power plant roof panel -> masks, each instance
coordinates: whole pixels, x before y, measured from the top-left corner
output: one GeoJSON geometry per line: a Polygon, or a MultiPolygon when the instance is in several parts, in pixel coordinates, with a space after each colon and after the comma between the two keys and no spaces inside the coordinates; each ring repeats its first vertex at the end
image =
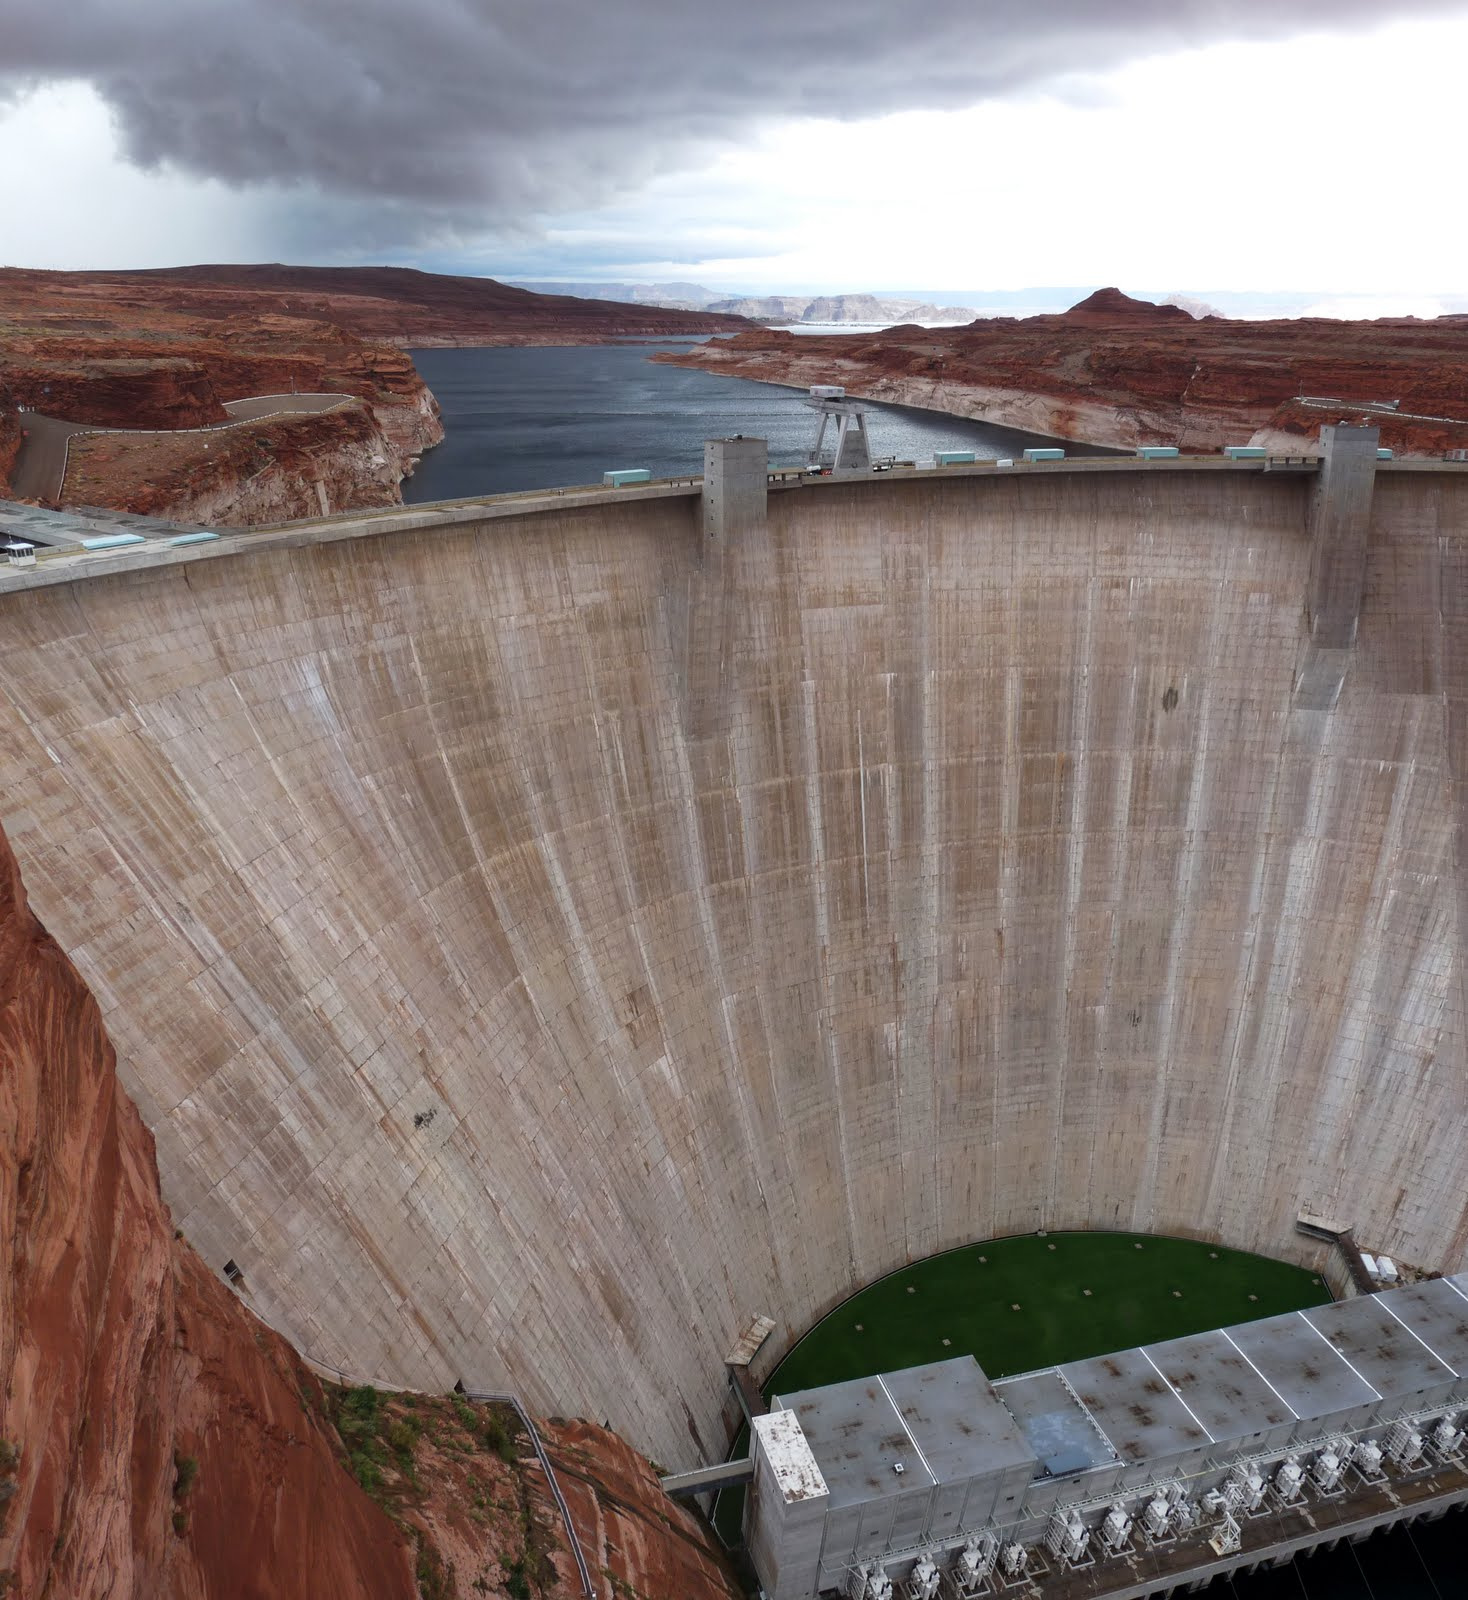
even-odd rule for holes
{"type": "Polygon", "coordinates": [[[1452,1384],[1456,1374],[1453,1368],[1440,1360],[1374,1295],[1367,1295],[1304,1311],[1304,1315],[1384,1399],[1436,1392],[1452,1384]]]}
{"type": "Polygon", "coordinates": [[[776,1405],[794,1411],[830,1493],[832,1510],[931,1489],[935,1481],[878,1376],[874,1376],[781,1396],[776,1405]]]}
{"type": "Polygon", "coordinates": [[[1301,1420],[1337,1418],[1341,1413],[1372,1406],[1379,1400],[1375,1390],[1300,1313],[1291,1313],[1229,1328],[1226,1333],[1301,1420]]]}
{"type": "Polygon", "coordinates": [[[1433,1353],[1463,1378],[1468,1378],[1468,1301],[1448,1279],[1424,1281],[1406,1286],[1376,1298],[1399,1316],[1433,1353]]]}
{"type": "Polygon", "coordinates": [[[1060,1477],[1114,1463],[1117,1455],[1055,1369],[1046,1369],[995,1384],[995,1390],[1015,1419],[1035,1455],[1045,1476],[1060,1477]]]}
{"type": "Polygon", "coordinates": [[[978,1363],[970,1356],[885,1374],[882,1380],[908,1431],[936,1480],[941,1484],[1027,1466],[1033,1472],[1036,1457],[1008,1409],[1000,1402],[978,1363]]]}
{"type": "Polygon", "coordinates": [[[1123,1461],[1133,1463],[1155,1458],[1171,1458],[1210,1444],[1209,1434],[1170,1387],[1164,1377],[1141,1349],[1133,1349],[1067,1365],[1060,1371],[1123,1461]]]}
{"type": "Polygon", "coordinates": [[[1146,1346],[1146,1353],[1215,1441],[1243,1438],[1294,1422],[1294,1414],[1223,1332],[1214,1331],[1146,1346]]]}

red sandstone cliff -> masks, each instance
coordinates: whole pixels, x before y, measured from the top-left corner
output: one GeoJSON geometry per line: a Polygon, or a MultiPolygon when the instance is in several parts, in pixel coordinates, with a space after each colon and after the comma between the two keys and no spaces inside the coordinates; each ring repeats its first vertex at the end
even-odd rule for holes
{"type": "Polygon", "coordinates": [[[373,407],[349,402],[322,414],[280,417],[203,434],[188,432],[176,434],[101,433],[80,435],[72,439],[63,495],[64,503],[105,506],[209,526],[240,527],[401,503],[402,461],[373,407]]]}
{"type": "Polygon", "coordinates": [[[341,1469],[333,1443],[306,1403],[314,1384],[284,1342],[256,1323],[174,1234],[158,1192],[151,1138],[120,1088],[96,1005],[66,957],[29,914],[9,846],[0,835],[0,1437],[7,1441],[0,1570],[12,1574],[11,1591],[32,1600],[270,1597],[335,1595],[407,1600],[415,1591],[402,1538],[341,1469]]]}
{"type": "Polygon", "coordinates": [[[443,433],[436,401],[402,348],[367,341],[329,322],[268,313],[189,317],[164,295],[118,302],[77,287],[63,296],[45,284],[33,295],[8,279],[51,276],[0,274],[0,383],[14,404],[0,407],[0,482],[6,482],[6,422],[18,404],[66,422],[151,432],[132,440],[88,441],[85,465],[77,448],[58,495],[54,485],[60,462],[31,492],[67,504],[96,504],[208,519],[235,525],[402,502],[398,484],[443,433]],[[362,415],[291,416],[205,434],[230,420],[229,402],[280,395],[283,407],[311,406],[310,396],[356,397],[362,415]]]}
{"type": "Polygon", "coordinates": [[[760,330],[657,359],[743,377],[790,384],[843,383],[853,394],[942,411],[1052,436],[1103,445],[1177,444],[1190,451],[1211,451],[1255,437],[1279,449],[1299,449],[1326,422],[1338,421],[1372,402],[1397,401],[1398,413],[1373,413],[1385,444],[1404,454],[1433,454],[1468,445],[1468,327],[1456,319],[1353,322],[1313,319],[1248,322],[1209,317],[1196,321],[1182,309],[1136,301],[1112,289],[1100,291],[1061,316],[983,319],[959,329],[896,328],[873,334],[810,337],[760,330]],[[1325,400],[1324,406],[1302,404],[1300,396],[1325,400]]]}
{"type": "MultiPolygon", "coordinates": [[[[457,1600],[534,1593],[542,1600],[581,1600],[562,1525],[535,1460],[501,1434],[498,1455],[485,1452],[484,1415],[453,1401],[404,1396],[382,1404],[382,1418],[419,1418],[407,1434],[349,1435],[352,1468],[394,1509],[392,1518],[359,1487],[330,1416],[341,1411],[282,1339],[254,1319],[174,1232],[159,1193],[152,1140],[119,1085],[98,1008],[66,956],[29,913],[13,855],[0,832],[0,1593],[35,1600],[457,1600]],[[375,1458],[393,1448],[409,1495],[385,1497],[375,1458]]],[[[648,1465],[616,1437],[583,1423],[551,1424],[545,1434],[590,1566],[626,1600],[735,1600],[737,1591],[698,1521],[663,1496],[648,1465]]]]}
{"type": "Polygon", "coordinates": [[[396,346],[368,342],[328,322],[273,314],[243,315],[214,320],[187,316],[163,297],[155,304],[113,301],[84,294],[23,296],[0,271],[0,379],[15,403],[67,421],[119,428],[197,428],[227,421],[226,402],[264,395],[349,394],[374,407],[402,455],[414,457],[443,436],[436,405],[409,358],[396,346]]]}

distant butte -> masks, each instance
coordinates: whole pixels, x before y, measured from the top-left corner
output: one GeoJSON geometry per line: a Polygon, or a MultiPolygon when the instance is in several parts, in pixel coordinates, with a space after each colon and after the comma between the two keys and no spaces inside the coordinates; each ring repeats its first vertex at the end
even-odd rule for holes
{"type": "Polygon", "coordinates": [[[1468,446],[1468,324],[1462,319],[1350,321],[1319,319],[1240,321],[1211,316],[1198,320],[1182,307],[1149,303],[1105,287],[1060,315],[980,319],[960,328],[926,329],[907,326],[860,334],[798,337],[762,329],[655,359],[741,377],[788,384],[843,383],[851,394],[934,410],[1072,441],[1124,448],[1158,443],[1206,453],[1249,441],[1288,453],[1312,447],[1321,424],[1367,413],[1398,455],[1432,456],[1468,446]]]}

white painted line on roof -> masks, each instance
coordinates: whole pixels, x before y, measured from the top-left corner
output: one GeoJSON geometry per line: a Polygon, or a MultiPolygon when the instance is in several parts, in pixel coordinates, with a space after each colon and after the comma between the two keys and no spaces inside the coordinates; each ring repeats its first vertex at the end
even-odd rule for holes
{"type": "Polygon", "coordinates": [[[1410,1324],[1396,1312],[1391,1304],[1388,1296],[1375,1296],[1377,1304],[1383,1306],[1392,1317],[1437,1361],[1449,1372],[1456,1376],[1460,1376],[1457,1370],[1448,1362],[1412,1328],[1410,1324]]]}
{"type": "Polygon", "coordinates": [[[1211,1443],[1217,1442],[1211,1432],[1188,1404],[1181,1394],[1152,1359],[1145,1348],[1138,1347],[1140,1352],[1168,1388],[1211,1443]]]}
{"type": "Polygon", "coordinates": [[[1315,1335],[1330,1348],[1335,1355],[1364,1383],[1376,1399],[1385,1399],[1354,1365],[1323,1332],[1312,1323],[1302,1310],[1295,1313],[1315,1335]]]}
{"type": "Polygon", "coordinates": [[[909,1427],[906,1420],[886,1384],[883,1376],[879,1374],[877,1380],[890,1404],[903,1430],[913,1447],[922,1465],[929,1475],[932,1484],[936,1486],[939,1480],[909,1427]]]}
{"type": "Polygon", "coordinates": [[[1219,1329],[1222,1335],[1233,1346],[1243,1359],[1297,1421],[1302,1417],[1284,1396],[1270,1381],[1264,1373],[1232,1338],[1227,1329],[1219,1329]]]}

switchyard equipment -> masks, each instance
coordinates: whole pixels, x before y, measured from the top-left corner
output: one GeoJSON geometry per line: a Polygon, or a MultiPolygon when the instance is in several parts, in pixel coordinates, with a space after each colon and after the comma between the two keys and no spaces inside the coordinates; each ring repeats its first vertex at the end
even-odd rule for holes
{"type": "Polygon", "coordinates": [[[959,1600],[984,1592],[985,1580],[1026,1574],[1043,1595],[1077,1568],[1095,1569],[1087,1594],[1144,1594],[1127,1562],[1142,1547],[1169,1562],[1166,1589],[1231,1553],[1268,1559],[1278,1521],[1330,1506],[1327,1530],[1307,1532],[1305,1544],[1349,1531],[1353,1519],[1374,1525],[1468,1499],[1463,1426],[1468,1398],[1468,1273],[990,1382],[971,1356],[775,1397],[771,1414],[753,1419],[754,1486],[746,1510],[747,1542],[767,1600],[805,1600],[832,1589],[870,1600],[931,1600],[943,1579],[959,1600]],[[1415,1499],[1402,1488],[1425,1482],[1415,1499]]]}

